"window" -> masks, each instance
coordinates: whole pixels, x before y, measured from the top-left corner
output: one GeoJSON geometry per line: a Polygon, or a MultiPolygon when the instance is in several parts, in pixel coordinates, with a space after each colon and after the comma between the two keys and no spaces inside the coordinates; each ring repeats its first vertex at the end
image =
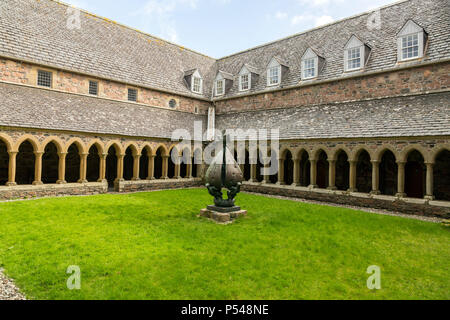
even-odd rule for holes
{"type": "Polygon", "coordinates": [[[240,76],[240,91],[245,91],[250,89],[250,75],[248,74],[244,74],[240,76]]]}
{"type": "Polygon", "coordinates": [[[281,75],[280,76],[281,71],[281,67],[280,66],[277,66],[269,68],[268,73],[268,85],[276,85],[280,83],[280,79],[281,75]]]}
{"type": "Polygon", "coordinates": [[[224,84],[225,80],[217,80],[216,83],[216,87],[215,85],[216,91],[216,96],[219,96],[224,94],[224,84]]]}
{"type": "Polygon", "coordinates": [[[94,81],[89,81],[89,94],[92,95],[98,95],[98,82],[94,81]]]}
{"type": "Polygon", "coordinates": [[[38,74],[37,85],[40,86],[51,88],[52,86],[52,73],[47,71],[39,70],[38,69],[38,74]]]}
{"type": "Polygon", "coordinates": [[[361,48],[359,47],[357,48],[352,48],[347,50],[347,56],[348,54],[347,63],[347,71],[352,70],[360,69],[361,67],[361,48]]]}
{"type": "Polygon", "coordinates": [[[412,34],[414,35],[410,35],[402,37],[402,60],[412,59],[420,57],[419,56],[419,35],[417,34],[412,34]]]}
{"type": "Polygon", "coordinates": [[[129,87],[128,92],[128,101],[137,102],[137,90],[135,89],[130,89],[129,87]]]}
{"type": "Polygon", "coordinates": [[[316,76],[316,70],[315,63],[316,59],[315,58],[311,58],[303,61],[303,77],[304,79],[313,78],[316,76]]]}
{"type": "Polygon", "coordinates": [[[177,104],[177,101],[175,99],[171,99],[169,102],[169,107],[172,108],[176,108],[177,104]]]}
{"type": "Polygon", "coordinates": [[[192,91],[196,93],[201,93],[202,89],[202,79],[198,77],[193,77],[192,91]]]}

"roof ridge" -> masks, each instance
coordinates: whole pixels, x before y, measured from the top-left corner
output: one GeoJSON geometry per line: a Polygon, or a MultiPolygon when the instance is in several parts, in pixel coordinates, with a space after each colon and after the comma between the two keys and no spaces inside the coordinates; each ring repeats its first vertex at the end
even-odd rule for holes
{"type": "Polygon", "coordinates": [[[412,0],[399,0],[389,4],[385,5],[347,17],[337,20],[327,24],[309,29],[275,40],[240,51],[217,59],[219,61],[241,54],[251,51],[283,41],[314,31],[322,29],[330,26],[336,24],[359,17],[366,15],[375,11],[384,9],[388,8],[407,2],[414,1],[412,0]]]}
{"type": "Polygon", "coordinates": [[[207,55],[194,50],[175,43],[168,40],[163,39],[159,37],[132,27],[127,25],[105,17],[96,14],[88,11],[88,10],[77,7],[60,0],[47,0],[54,2],[58,4],[67,6],[68,7],[76,8],[82,12],[86,14],[90,15],[94,17],[105,21],[111,23],[115,24],[146,36],[151,37],[177,47],[183,50],[189,51],[196,54],[200,55],[213,60],[217,61],[218,59],[211,57],[207,55]]]}

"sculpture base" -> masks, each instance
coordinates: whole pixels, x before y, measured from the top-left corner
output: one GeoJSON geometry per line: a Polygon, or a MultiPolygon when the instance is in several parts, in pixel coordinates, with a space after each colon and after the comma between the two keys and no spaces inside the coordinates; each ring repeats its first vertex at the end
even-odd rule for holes
{"type": "Polygon", "coordinates": [[[223,224],[227,224],[232,223],[236,219],[247,215],[247,211],[243,210],[239,207],[224,208],[220,208],[215,206],[208,206],[208,208],[200,210],[200,216],[203,217],[208,218],[218,223],[223,224]],[[223,212],[227,210],[229,212],[223,212]]]}

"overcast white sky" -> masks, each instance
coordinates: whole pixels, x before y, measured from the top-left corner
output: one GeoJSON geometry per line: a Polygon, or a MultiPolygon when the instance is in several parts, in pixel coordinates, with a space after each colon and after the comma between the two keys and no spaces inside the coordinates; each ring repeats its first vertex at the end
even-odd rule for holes
{"type": "Polygon", "coordinates": [[[108,18],[208,55],[214,58],[218,58],[321,25],[391,3],[396,0],[125,0],[120,1],[102,0],[62,0],[78,7],[108,18]]]}

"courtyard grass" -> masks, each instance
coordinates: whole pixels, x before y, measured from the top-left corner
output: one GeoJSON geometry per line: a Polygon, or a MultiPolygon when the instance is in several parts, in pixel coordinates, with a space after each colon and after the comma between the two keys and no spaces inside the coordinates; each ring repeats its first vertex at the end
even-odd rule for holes
{"type": "Polygon", "coordinates": [[[450,299],[450,230],[438,224],[396,217],[379,215],[347,209],[316,205],[245,194],[238,195],[238,204],[249,211],[248,216],[231,225],[220,225],[197,217],[200,209],[211,203],[211,197],[203,189],[192,189],[121,195],[103,195],[88,197],[72,197],[18,202],[0,203],[0,265],[30,299],[450,299]],[[382,290],[368,291],[366,269],[372,265],[380,266],[382,271],[382,290]],[[66,268],[74,264],[81,268],[81,290],[68,290],[66,268]]]}

